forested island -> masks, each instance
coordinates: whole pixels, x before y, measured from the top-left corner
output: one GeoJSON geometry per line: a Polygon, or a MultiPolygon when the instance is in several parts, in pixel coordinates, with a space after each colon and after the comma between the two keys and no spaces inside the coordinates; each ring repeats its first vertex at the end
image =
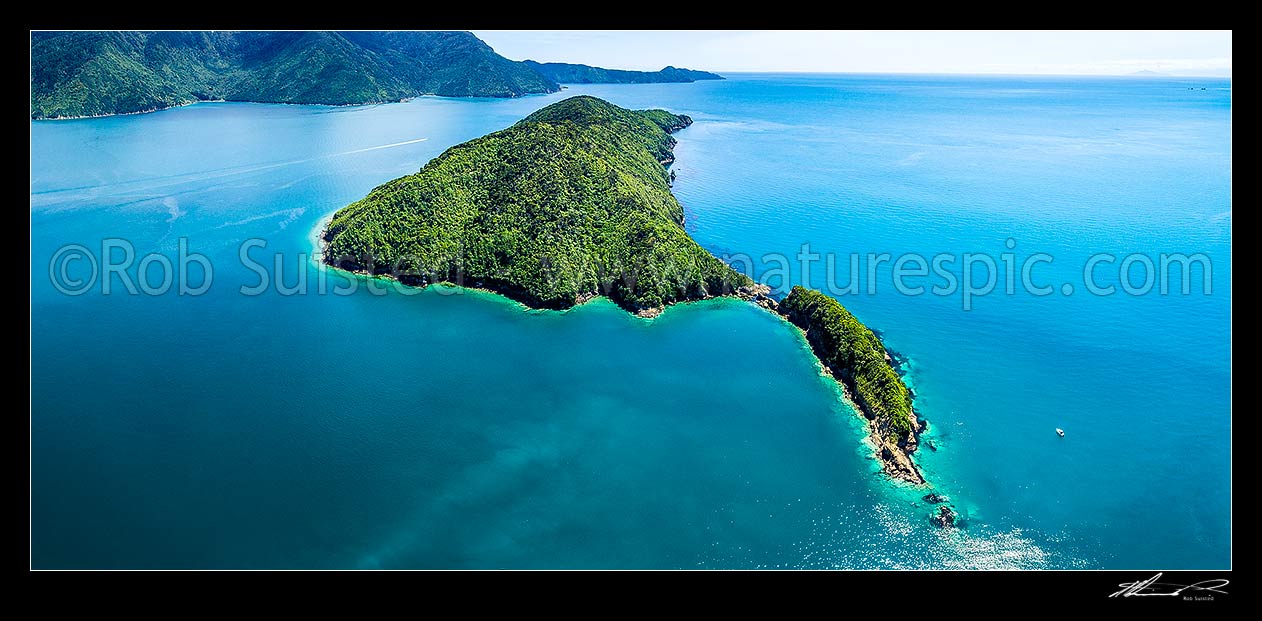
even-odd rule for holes
{"type": "Polygon", "coordinates": [[[670,191],[673,132],[692,124],[691,118],[661,110],[628,110],[586,95],[549,105],[510,127],[450,148],[415,173],[386,183],[336,213],[321,234],[322,260],[328,265],[366,275],[390,277],[413,286],[447,283],[490,290],[534,308],[566,309],[603,295],[628,312],[651,318],[673,303],[727,296],[749,299],[801,328],[815,355],[869,422],[870,436],[887,475],[913,483],[925,483],[911,457],[923,426],[913,413],[911,396],[878,337],[832,297],[797,286],[780,302],[769,296],[769,289],[730,267],[694,242],[683,227],[683,209],[670,191]]]}
{"type": "Polygon", "coordinates": [[[658,72],[619,71],[581,65],[542,64],[509,60],[471,33],[450,31],[350,32],[137,32],[37,32],[31,34],[31,119],[68,118],[147,112],[202,101],[237,101],[275,103],[349,105],[392,102],[423,95],[458,97],[511,97],[560,91],[560,82],[676,82],[710,78],[714,75],[669,67],[658,72]]]}
{"type": "Polygon", "coordinates": [[[692,119],[660,110],[631,112],[590,96],[574,97],[543,108],[507,129],[449,148],[415,174],[391,181],[335,214],[324,236],[326,260],[346,269],[393,275],[412,285],[443,281],[492,289],[534,308],[565,309],[602,294],[631,312],[653,316],[669,303],[723,295],[753,282],[700,247],[683,231],[683,210],[670,191],[667,168],[675,141],[670,132],[688,125],[692,119]]]}

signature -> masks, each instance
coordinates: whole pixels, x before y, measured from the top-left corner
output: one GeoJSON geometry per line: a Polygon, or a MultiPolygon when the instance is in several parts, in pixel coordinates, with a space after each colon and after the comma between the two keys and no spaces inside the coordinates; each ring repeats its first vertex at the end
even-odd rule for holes
{"type": "Polygon", "coordinates": [[[1189,585],[1185,585],[1157,582],[1163,574],[1159,573],[1147,580],[1118,584],[1122,588],[1108,597],[1115,597],[1150,596],[1167,597],[1178,596],[1187,591],[1196,591],[1223,594],[1228,594],[1220,589],[1228,585],[1229,581],[1225,579],[1209,579],[1189,585]]]}

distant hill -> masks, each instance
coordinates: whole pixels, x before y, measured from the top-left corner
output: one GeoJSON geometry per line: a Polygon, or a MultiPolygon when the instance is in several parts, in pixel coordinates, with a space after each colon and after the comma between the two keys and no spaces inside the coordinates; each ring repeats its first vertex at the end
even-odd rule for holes
{"type": "Polygon", "coordinates": [[[460,97],[508,97],[559,91],[559,85],[523,63],[504,58],[470,32],[34,32],[31,41],[31,115],[32,119],[104,115],[148,111],[204,100],[217,100],[320,104],[358,104],[387,102],[424,94],[460,97]]]}
{"type": "Polygon", "coordinates": [[[540,63],[530,59],[522,62],[553,82],[565,84],[616,83],[686,83],[701,80],[720,80],[724,78],[718,74],[669,66],[655,72],[608,69],[579,64],[559,63],[540,63]]]}

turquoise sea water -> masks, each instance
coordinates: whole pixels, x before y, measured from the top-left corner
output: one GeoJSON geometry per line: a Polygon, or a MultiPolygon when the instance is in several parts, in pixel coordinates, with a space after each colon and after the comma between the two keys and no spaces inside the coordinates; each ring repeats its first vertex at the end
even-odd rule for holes
{"type": "MultiPolygon", "coordinates": [[[[512,100],[419,99],[400,104],[346,108],[214,103],[143,115],[31,124],[32,560],[35,567],[512,567],[1219,568],[1230,566],[1231,89],[1225,80],[977,77],[745,75],[717,83],[572,87],[563,93],[512,100]],[[863,429],[795,331],[759,309],[730,300],[674,307],[653,321],[635,319],[601,300],[564,313],[529,311],[489,294],[448,290],[387,294],[317,295],[316,278],[346,283],[309,261],[319,221],[384,181],[413,171],[451,145],[511,124],[539,107],[580,92],[630,107],[660,107],[692,115],[697,123],[679,134],[676,189],[692,236],[715,253],[796,254],[804,242],[846,266],[849,253],[974,253],[1054,256],[1035,280],[1057,285],[1050,296],[990,294],[963,311],[961,296],[905,295],[893,289],[888,262],[843,302],[909,360],[909,379],[937,450],[918,454],[927,477],[968,516],[968,529],[945,533],[929,525],[923,493],[886,482],[863,444],[863,429]],[[114,275],[112,292],[65,296],[51,284],[49,265],[63,245],[79,243],[99,254],[103,238],[127,239],[138,253],[178,257],[180,241],[213,261],[214,283],[203,296],[127,295],[114,275]],[[1082,285],[1082,263],[1099,253],[1205,253],[1213,261],[1212,294],[1170,295],[1089,295],[1082,285]],[[247,238],[266,242],[249,255],[269,265],[279,255],[286,286],[308,275],[310,295],[240,294],[259,279],[237,256],[247,238]]],[[[826,287],[823,268],[811,272],[812,285],[826,287]]]]}

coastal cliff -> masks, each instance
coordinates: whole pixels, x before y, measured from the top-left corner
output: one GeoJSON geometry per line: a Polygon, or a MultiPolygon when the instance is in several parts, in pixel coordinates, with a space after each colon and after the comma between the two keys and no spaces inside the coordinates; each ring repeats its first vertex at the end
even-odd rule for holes
{"type": "Polygon", "coordinates": [[[654,317],[670,304],[722,296],[740,297],[770,310],[802,330],[812,350],[865,419],[884,471],[893,478],[916,484],[925,483],[912,458],[922,426],[912,410],[911,397],[879,338],[833,298],[798,286],[781,302],[772,299],[768,286],[758,284],[701,248],[683,229],[683,209],[670,192],[668,168],[676,141],[670,134],[692,124],[691,118],[661,110],[628,110],[590,96],[578,96],[544,107],[511,127],[450,148],[416,173],[380,185],[362,199],[336,212],[322,235],[322,262],[341,269],[397,279],[404,284],[422,287],[441,282],[493,291],[534,308],[565,309],[601,296],[642,317],[654,317]]]}

